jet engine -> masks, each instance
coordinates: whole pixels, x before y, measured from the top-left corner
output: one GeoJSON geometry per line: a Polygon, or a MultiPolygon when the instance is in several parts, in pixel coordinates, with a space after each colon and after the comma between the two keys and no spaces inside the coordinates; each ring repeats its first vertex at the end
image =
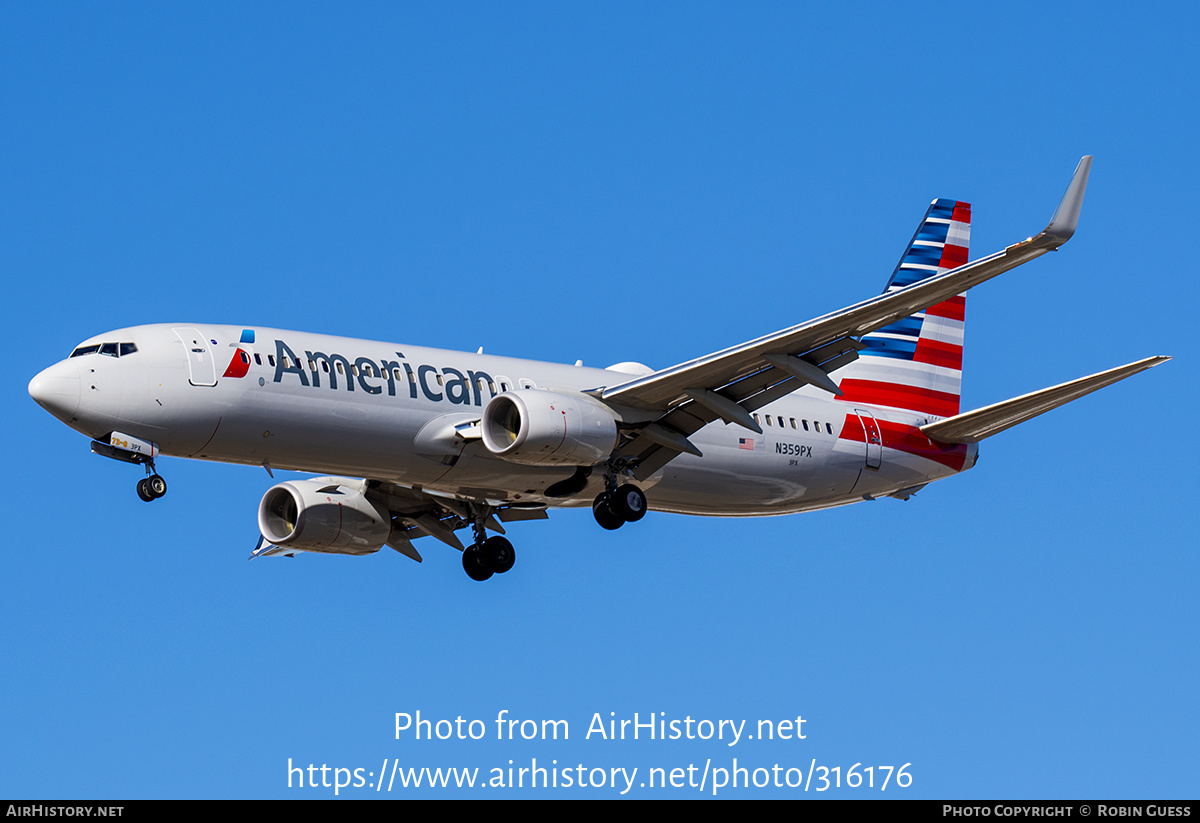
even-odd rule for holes
{"type": "Polygon", "coordinates": [[[264,538],[274,545],[302,551],[362,555],[379,551],[391,534],[391,518],[387,511],[363,495],[362,482],[343,478],[327,477],[279,483],[267,491],[260,503],[258,514],[259,528],[264,538]]]}
{"type": "Polygon", "coordinates": [[[481,425],[483,442],[491,453],[508,461],[530,465],[592,465],[608,459],[617,442],[616,417],[608,406],[582,393],[569,393],[540,390],[506,391],[492,398],[484,409],[481,425]]]}

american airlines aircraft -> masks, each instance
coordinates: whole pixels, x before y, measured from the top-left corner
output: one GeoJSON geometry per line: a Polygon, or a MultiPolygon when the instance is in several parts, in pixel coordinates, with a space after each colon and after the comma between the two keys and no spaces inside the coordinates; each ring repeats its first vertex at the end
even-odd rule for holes
{"type": "Polygon", "coordinates": [[[1171,358],[1153,357],[972,411],[960,412],[965,290],[1064,245],[1076,230],[1092,157],[1082,158],[1051,221],[1041,233],[969,263],[970,204],[946,199],[933,200],[881,295],[789,328],[658,371],[632,362],[599,369],[264,328],[177,323],[126,328],[91,338],[32,379],[28,392],[48,412],[91,439],[93,453],[146,467],[136,491],[147,502],[166,494],[156,458],[167,455],[332,475],[280,483],[267,490],[257,509],[261,538],[251,557],[312,552],[363,555],[388,547],[420,562],[412,541],[429,536],[462,552],[463,569],[476,581],[511,570],[516,555],[501,523],[546,518],[549,507],[590,506],[599,525],[611,530],[641,519],[648,510],[715,516],[755,516],[803,512],[886,496],[906,499],[931,482],[972,468],[980,440],[1171,358]],[[466,547],[455,532],[467,526],[474,537],[466,547]]]}

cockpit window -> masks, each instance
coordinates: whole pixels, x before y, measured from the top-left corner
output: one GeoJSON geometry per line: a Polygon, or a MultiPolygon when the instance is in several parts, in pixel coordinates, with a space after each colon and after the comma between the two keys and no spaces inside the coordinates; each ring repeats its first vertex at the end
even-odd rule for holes
{"type": "Polygon", "coordinates": [[[92,344],[78,347],[70,354],[71,358],[98,353],[116,358],[122,356],[126,356],[137,352],[137,347],[135,343],[127,342],[123,343],[108,342],[100,344],[92,344]]]}

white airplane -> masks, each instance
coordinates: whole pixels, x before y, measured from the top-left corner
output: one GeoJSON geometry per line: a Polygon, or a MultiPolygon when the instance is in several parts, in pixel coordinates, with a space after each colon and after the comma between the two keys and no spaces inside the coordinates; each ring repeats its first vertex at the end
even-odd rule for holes
{"type": "Polygon", "coordinates": [[[479,581],[511,569],[516,555],[500,523],[546,518],[548,507],[589,505],[605,530],[641,519],[648,510],[712,516],[752,516],[803,512],[886,496],[906,499],[928,483],[972,468],[982,439],[1171,358],[1153,357],[965,413],[959,407],[965,290],[1063,245],[1076,230],[1092,157],[1083,157],[1052,219],[1042,233],[968,263],[969,203],[934,200],[881,295],[784,330],[658,371],[631,362],[598,369],[271,329],[180,323],[132,327],[93,337],[32,379],[28,392],[43,408],[91,439],[94,453],[146,466],[136,491],[148,502],[166,493],[155,459],[167,455],[335,475],[280,483],[266,491],[257,511],[261,538],[251,557],[313,552],[361,555],[389,547],[420,562],[412,541],[428,535],[460,551],[467,575],[479,581]],[[475,539],[465,547],[454,532],[469,525],[475,539]]]}

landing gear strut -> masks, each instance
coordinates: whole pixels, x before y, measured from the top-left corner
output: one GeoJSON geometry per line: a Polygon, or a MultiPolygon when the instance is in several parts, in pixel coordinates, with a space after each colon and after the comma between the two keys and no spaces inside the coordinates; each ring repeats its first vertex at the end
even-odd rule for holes
{"type": "Polygon", "coordinates": [[[515,551],[511,543],[505,537],[499,536],[487,537],[484,523],[490,514],[486,512],[477,513],[473,524],[475,542],[463,551],[463,568],[471,579],[484,582],[495,574],[502,574],[510,570],[515,563],[515,551]]]}

